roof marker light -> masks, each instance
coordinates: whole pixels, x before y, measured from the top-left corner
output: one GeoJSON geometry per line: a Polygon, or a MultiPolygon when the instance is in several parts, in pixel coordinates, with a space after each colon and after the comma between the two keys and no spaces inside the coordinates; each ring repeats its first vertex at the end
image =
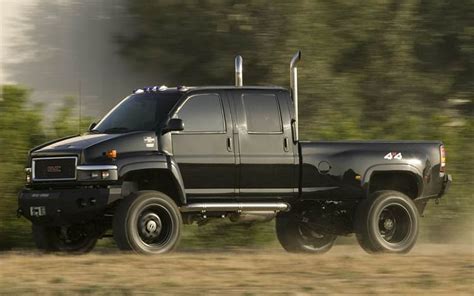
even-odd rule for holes
{"type": "Polygon", "coordinates": [[[169,88],[165,85],[159,86],[154,85],[156,86],[149,86],[137,89],[132,92],[135,94],[139,94],[147,92],[147,93],[160,91],[164,91],[168,89],[169,88]]]}

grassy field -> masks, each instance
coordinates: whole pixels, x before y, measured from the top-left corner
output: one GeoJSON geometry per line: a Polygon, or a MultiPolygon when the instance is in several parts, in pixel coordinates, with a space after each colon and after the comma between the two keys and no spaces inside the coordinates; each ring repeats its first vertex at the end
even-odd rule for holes
{"type": "Polygon", "coordinates": [[[259,250],[244,250],[216,252],[181,252],[168,255],[150,257],[106,251],[100,251],[82,256],[46,255],[35,253],[9,252],[0,255],[0,294],[49,294],[60,295],[83,294],[118,295],[151,294],[218,295],[252,295],[271,294],[294,295],[333,294],[419,294],[474,295],[474,254],[472,245],[441,245],[419,244],[410,254],[402,256],[384,255],[375,256],[366,254],[358,246],[337,246],[327,254],[319,256],[289,254],[279,249],[259,250]]]}

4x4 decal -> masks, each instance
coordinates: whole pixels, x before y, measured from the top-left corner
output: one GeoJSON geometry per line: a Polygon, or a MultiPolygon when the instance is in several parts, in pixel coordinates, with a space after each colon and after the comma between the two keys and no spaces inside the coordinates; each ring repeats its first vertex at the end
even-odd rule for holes
{"type": "Polygon", "coordinates": [[[391,152],[387,153],[384,157],[384,159],[390,160],[397,159],[395,160],[400,160],[404,157],[402,157],[402,153],[400,152],[391,152]]]}

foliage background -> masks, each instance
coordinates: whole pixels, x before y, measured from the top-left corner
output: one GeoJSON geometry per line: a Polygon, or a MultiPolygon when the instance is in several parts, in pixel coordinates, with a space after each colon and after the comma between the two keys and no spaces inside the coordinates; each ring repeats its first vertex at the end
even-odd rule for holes
{"type": "MultiPolygon", "coordinates": [[[[454,182],[450,192],[437,207],[430,205],[423,220],[422,239],[433,241],[455,240],[460,237],[472,244],[474,171],[473,149],[474,39],[474,0],[336,1],[234,1],[171,1],[129,0],[127,8],[133,21],[129,33],[112,36],[119,45],[122,56],[135,70],[155,74],[166,73],[166,85],[230,84],[233,80],[233,59],[236,54],[244,56],[244,84],[264,84],[289,85],[288,65],[291,55],[299,48],[303,53],[299,69],[301,124],[300,130],[304,139],[442,139],[447,146],[449,172],[453,174],[454,182]]],[[[79,127],[73,98],[66,98],[63,106],[45,120],[43,106],[33,104],[27,99],[31,90],[23,86],[3,85],[0,99],[0,249],[30,246],[28,223],[15,218],[16,194],[22,185],[25,157],[28,149],[48,139],[76,133],[79,127]]],[[[210,247],[223,245],[263,245],[273,242],[271,225],[233,226],[224,223],[212,223],[205,227],[188,226],[185,244],[210,247]]],[[[82,132],[89,122],[82,120],[82,132]]]]}

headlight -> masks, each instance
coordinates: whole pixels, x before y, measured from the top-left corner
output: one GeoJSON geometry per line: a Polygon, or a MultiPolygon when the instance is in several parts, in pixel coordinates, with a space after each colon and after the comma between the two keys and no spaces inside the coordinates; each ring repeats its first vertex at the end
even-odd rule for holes
{"type": "Polygon", "coordinates": [[[108,179],[110,176],[110,171],[102,171],[101,174],[101,178],[104,179],[108,179]]]}
{"type": "Polygon", "coordinates": [[[77,167],[78,175],[78,181],[95,181],[106,180],[113,181],[118,180],[117,166],[113,165],[85,165],[77,167]]]}

